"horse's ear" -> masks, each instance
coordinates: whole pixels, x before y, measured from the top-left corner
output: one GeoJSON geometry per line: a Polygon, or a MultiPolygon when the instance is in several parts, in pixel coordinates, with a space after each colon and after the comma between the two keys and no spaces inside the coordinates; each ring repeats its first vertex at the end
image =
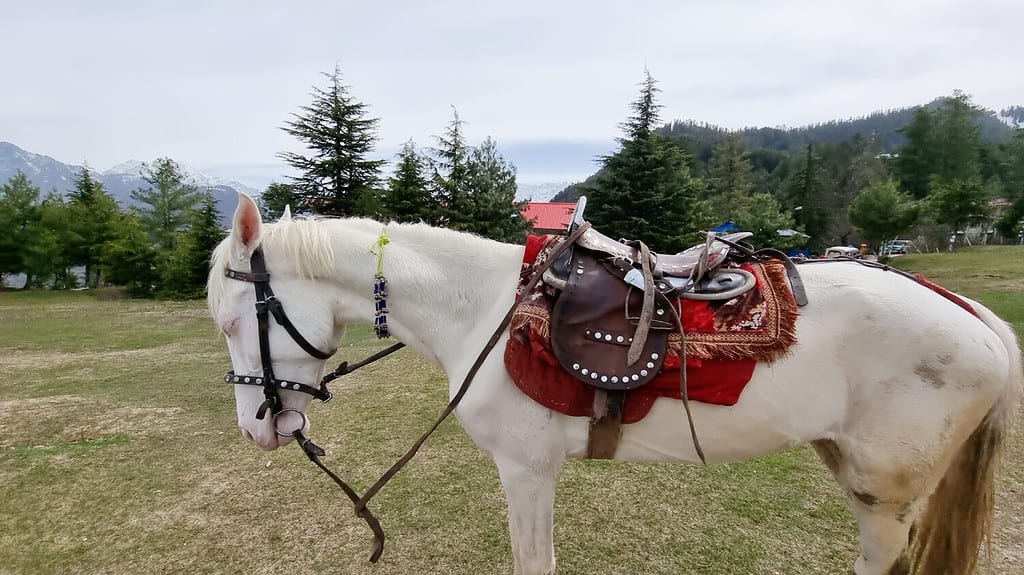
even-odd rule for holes
{"type": "Polygon", "coordinates": [[[279,221],[290,221],[292,217],[290,208],[290,204],[286,205],[280,218],[279,221]]]}
{"type": "Polygon", "coordinates": [[[238,205],[234,215],[231,236],[235,243],[245,252],[250,255],[260,243],[262,236],[262,219],[256,203],[247,195],[240,192],[238,205]]]}

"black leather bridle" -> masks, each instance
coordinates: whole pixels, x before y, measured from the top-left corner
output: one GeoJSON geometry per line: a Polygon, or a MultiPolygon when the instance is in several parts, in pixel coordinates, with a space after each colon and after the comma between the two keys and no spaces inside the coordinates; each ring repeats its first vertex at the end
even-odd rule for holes
{"type": "MultiPolygon", "coordinates": [[[[509,325],[515,312],[522,300],[518,299],[512,304],[468,371],[461,385],[434,423],[423,433],[403,456],[397,461],[361,496],[322,463],[321,458],[326,452],[302,434],[307,420],[305,414],[297,410],[283,408],[278,391],[282,389],[304,392],[325,402],[332,398],[326,386],[329,382],[388,355],[404,347],[404,343],[397,343],[357,363],[342,362],[337,368],[323,377],[318,388],[297,382],[274,378],[269,347],[270,314],[287,331],[294,341],[310,355],[319,359],[327,359],[337,352],[324,353],[308,342],[298,331],[287,317],[280,302],[274,295],[270,287],[262,247],[257,247],[250,259],[251,272],[243,272],[227,268],[224,273],[227,278],[253,283],[256,291],[256,305],[263,376],[240,376],[229,370],[223,379],[227,384],[262,385],[266,399],[257,411],[256,418],[263,419],[269,409],[274,418],[275,431],[280,435],[294,437],[308,458],[331,478],[345,493],[353,503],[355,514],[366,522],[374,534],[374,546],[368,561],[376,562],[382,554],[385,536],[379,522],[366,506],[385,484],[414,457],[426,440],[457,407],[467,392],[476,374],[509,325]],[[296,430],[290,433],[281,433],[277,428],[276,417],[290,410],[302,416],[302,422],[296,430]]],[[[540,280],[544,271],[590,227],[589,222],[583,222],[553,251],[524,288],[523,293],[529,293],[540,280]]]]}
{"type": "Polygon", "coordinates": [[[333,398],[327,387],[328,383],[365,365],[401,349],[405,344],[399,343],[377,353],[364,360],[351,365],[345,362],[323,377],[318,387],[275,377],[270,353],[269,332],[271,314],[275,320],[306,353],[317,359],[326,360],[335,354],[337,349],[327,352],[321,351],[304,338],[287,316],[280,301],[276,298],[270,285],[263,251],[261,246],[255,249],[250,259],[250,273],[226,268],[224,275],[228,278],[252,283],[255,289],[260,353],[263,376],[237,375],[233,370],[226,373],[222,381],[236,385],[257,385],[263,388],[265,400],[257,410],[256,418],[262,420],[269,409],[277,435],[296,438],[297,443],[310,460],[334,480],[356,506],[356,515],[365,520],[375,535],[375,545],[369,561],[376,562],[382,553],[385,535],[376,517],[365,507],[366,501],[338,476],[324,465],[320,459],[326,452],[303,435],[307,420],[306,415],[297,409],[284,408],[278,390],[291,390],[309,394],[325,403],[333,398]],[[278,427],[277,420],[280,415],[288,412],[297,413],[301,418],[301,422],[295,430],[284,433],[278,427]]]}
{"type": "MultiPolygon", "coordinates": [[[[306,393],[326,403],[333,398],[326,384],[337,377],[333,372],[321,380],[318,388],[303,383],[275,378],[270,351],[269,332],[271,314],[275,320],[305,352],[316,359],[327,360],[338,351],[323,352],[310,343],[296,328],[287,316],[280,301],[275,296],[269,282],[270,277],[267,271],[262,247],[257,247],[250,258],[251,272],[244,272],[227,268],[224,275],[229,278],[253,283],[256,296],[256,312],[258,323],[259,344],[263,376],[240,375],[229,370],[223,378],[226,383],[238,385],[254,385],[263,387],[265,400],[256,413],[256,419],[263,420],[268,409],[275,420],[284,412],[294,412],[304,418],[300,430],[305,426],[305,415],[297,410],[284,408],[278,390],[290,390],[306,393]]],[[[278,435],[289,436],[293,433],[282,433],[278,430],[278,435]]]]}

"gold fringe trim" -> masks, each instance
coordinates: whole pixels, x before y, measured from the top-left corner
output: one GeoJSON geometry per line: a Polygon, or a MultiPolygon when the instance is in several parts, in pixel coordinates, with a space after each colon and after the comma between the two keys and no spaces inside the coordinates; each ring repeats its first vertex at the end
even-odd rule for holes
{"type": "MultiPolygon", "coordinates": [[[[751,269],[761,287],[765,313],[765,326],[759,331],[700,333],[687,332],[685,344],[687,357],[722,360],[751,359],[761,362],[772,362],[785,356],[792,345],[797,341],[796,320],[799,314],[798,307],[789,289],[785,267],[779,261],[751,264],[751,269]]],[[[528,329],[532,338],[541,338],[542,342],[550,340],[550,308],[534,303],[523,303],[513,316],[509,327],[512,334],[528,329]]],[[[671,332],[668,338],[668,354],[678,357],[682,350],[682,339],[678,332],[671,332]]]]}
{"type": "MultiPolygon", "coordinates": [[[[771,261],[750,266],[762,289],[765,312],[765,327],[757,332],[686,333],[686,356],[704,359],[752,359],[763,362],[772,362],[785,356],[792,345],[797,341],[796,320],[799,314],[798,307],[789,289],[785,268],[780,262],[771,261]]],[[[682,339],[676,331],[668,337],[668,353],[678,357],[682,349],[682,339]]]]}

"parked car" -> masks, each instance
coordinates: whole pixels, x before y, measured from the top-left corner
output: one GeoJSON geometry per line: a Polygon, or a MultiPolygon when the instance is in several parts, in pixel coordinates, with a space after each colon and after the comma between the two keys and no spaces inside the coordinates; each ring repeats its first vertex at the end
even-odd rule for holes
{"type": "Polygon", "coordinates": [[[908,253],[913,246],[913,241],[896,239],[896,240],[887,241],[881,246],[880,253],[883,255],[903,255],[908,253]]]}
{"type": "Polygon", "coordinates": [[[840,258],[845,258],[860,259],[870,261],[878,261],[877,256],[869,250],[867,244],[862,244],[860,248],[849,246],[836,246],[830,247],[824,252],[823,259],[840,258]]]}

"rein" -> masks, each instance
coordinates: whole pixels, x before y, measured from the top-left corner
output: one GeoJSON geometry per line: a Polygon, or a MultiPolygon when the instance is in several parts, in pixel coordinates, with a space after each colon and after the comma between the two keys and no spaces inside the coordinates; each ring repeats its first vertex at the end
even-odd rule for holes
{"type": "MultiPolygon", "coordinates": [[[[344,362],[322,378],[319,388],[273,377],[269,345],[269,312],[303,350],[317,359],[329,359],[337,350],[322,352],[308,342],[294,327],[271,289],[261,246],[251,256],[251,273],[228,269],[224,273],[229,278],[253,283],[255,290],[263,377],[237,375],[231,370],[224,377],[225,382],[235,384],[259,385],[263,387],[266,399],[257,412],[257,419],[263,419],[268,409],[271,413],[276,427],[279,414],[293,411],[303,418],[297,429],[289,433],[276,432],[283,436],[292,436],[307,457],[339,486],[353,503],[355,515],[365,521],[374,535],[374,544],[369,561],[375,564],[383,553],[385,535],[379,521],[367,507],[369,502],[415,455],[429,437],[457,407],[467,392],[475,376],[509,325],[522,300],[516,299],[477,357],[456,393],[429,429],[421,435],[405,454],[395,463],[361,496],[319,459],[327,453],[301,433],[307,422],[305,414],[293,409],[283,408],[278,392],[279,388],[307,393],[326,403],[333,397],[326,386],[329,382],[401,349],[406,344],[398,343],[352,365],[344,362]]],[[[541,279],[544,272],[590,228],[590,222],[583,222],[553,251],[524,288],[523,293],[530,293],[541,279]]]]}

